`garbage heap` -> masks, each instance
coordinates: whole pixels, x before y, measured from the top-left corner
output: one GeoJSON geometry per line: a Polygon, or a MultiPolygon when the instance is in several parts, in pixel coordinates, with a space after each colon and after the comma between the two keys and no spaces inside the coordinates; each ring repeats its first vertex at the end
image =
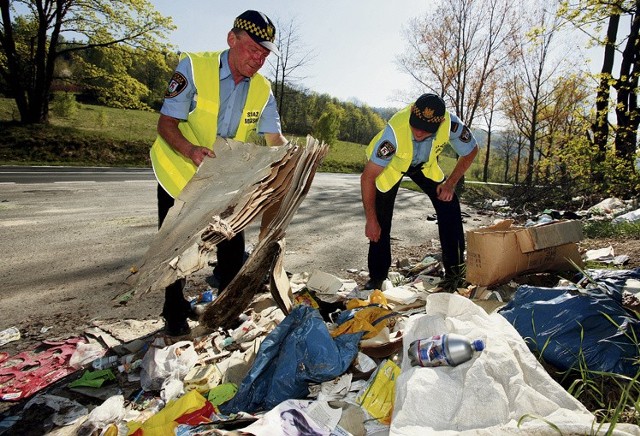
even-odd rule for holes
{"type": "MultiPolygon", "coordinates": [[[[230,327],[199,335],[197,322],[192,324],[192,337],[166,338],[156,323],[136,328],[154,330],[150,334],[127,341],[117,340],[132,334],[132,321],[123,321],[118,325],[96,324],[91,333],[54,347],[65,350],[64,358],[48,366],[62,376],[45,388],[35,389],[24,377],[0,392],[4,401],[22,401],[23,407],[5,414],[0,427],[9,434],[179,435],[234,434],[275,435],[301,434],[344,435],[449,433],[469,431],[477,434],[549,432],[549,424],[563,432],[588,433],[597,419],[547,374],[516,327],[524,321],[523,304],[507,305],[498,311],[481,308],[482,302],[456,293],[447,293],[421,279],[403,283],[386,282],[383,290],[361,290],[354,280],[344,280],[317,270],[309,274],[294,274],[289,278],[294,297],[291,310],[286,316],[269,292],[258,293],[230,327]],[[409,355],[413,342],[451,333],[484,342],[484,349],[461,363],[428,367],[418,366],[409,355]],[[119,343],[106,349],[105,342],[119,343]]],[[[580,294],[591,299],[573,312],[562,306],[549,313],[547,321],[566,325],[579,313],[592,317],[585,307],[592,306],[594,298],[604,304],[604,292],[583,290],[580,294]]],[[[514,300],[526,298],[529,312],[535,299],[548,308],[544,289],[534,299],[531,287],[516,291],[514,300]]],[[[216,290],[206,289],[191,298],[194,307],[216,301],[216,290]]],[[[614,302],[601,305],[609,316],[618,317],[614,302]]],[[[639,427],[619,424],[616,429],[638,435],[639,427]]],[[[631,271],[627,277],[638,280],[640,271],[631,271]]],[[[551,295],[568,292],[566,285],[551,295]]],[[[566,298],[567,304],[575,305],[577,300],[566,298]]],[[[613,282],[609,273],[606,283],[613,282]]]]}

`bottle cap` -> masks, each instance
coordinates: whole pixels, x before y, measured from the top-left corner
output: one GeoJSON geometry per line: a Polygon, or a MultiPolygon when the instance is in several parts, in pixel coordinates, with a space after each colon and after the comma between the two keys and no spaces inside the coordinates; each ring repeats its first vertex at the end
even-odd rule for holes
{"type": "Polygon", "coordinates": [[[481,339],[477,339],[473,341],[473,347],[476,351],[480,351],[484,350],[485,346],[484,341],[481,339]]]}

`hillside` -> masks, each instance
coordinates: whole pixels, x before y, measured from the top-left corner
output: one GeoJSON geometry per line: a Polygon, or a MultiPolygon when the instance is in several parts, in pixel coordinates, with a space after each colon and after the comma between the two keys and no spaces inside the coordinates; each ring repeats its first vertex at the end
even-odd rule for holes
{"type": "MultiPolygon", "coordinates": [[[[150,163],[148,155],[149,148],[156,136],[157,113],[147,111],[118,109],[93,105],[77,104],[72,111],[52,108],[49,126],[21,126],[16,121],[18,117],[13,100],[0,97],[0,125],[4,134],[0,138],[0,164],[27,165],[117,166],[134,167],[148,167],[150,163]]],[[[330,145],[330,150],[319,170],[324,172],[361,173],[365,162],[364,145],[345,141],[339,141],[330,145]]],[[[444,156],[442,164],[446,171],[454,165],[454,159],[444,156]]],[[[301,138],[285,133],[285,136],[293,141],[301,138]]]]}

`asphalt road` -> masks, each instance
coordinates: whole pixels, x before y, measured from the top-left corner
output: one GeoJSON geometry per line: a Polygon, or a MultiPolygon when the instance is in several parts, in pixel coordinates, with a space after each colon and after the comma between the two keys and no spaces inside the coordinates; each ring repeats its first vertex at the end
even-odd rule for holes
{"type": "Polygon", "coordinates": [[[152,169],[142,168],[121,168],[99,167],[64,167],[32,166],[0,166],[0,184],[5,183],[28,183],[26,184],[42,183],[81,182],[79,181],[94,182],[130,181],[145,180],[154,180],[154,175],[152,169]]]}
{"type": "MultiPolygon", "coordinates": [[[[158,318],[163,297],[157,293],[135,300],[122,307],[112,300],[127,289],[124,283],[130,268],[140,261],[157,229],[155,189],[156,183],[150,169],[27,168],[0,167],[0,231],[2,235],[0,263],[0,330],[16,325],[33,338],[39,337],[35,332],[42,327],[52,327],[49,336],[83,328],[93,319],[158,318]]],[[[319,270],[345,278],[355,278],[347,269],[366,270],[367,240],[365,236],[358,175],[317,173],[307,196],[294,217],[287,231],[286,242],[285,269],[291,273],[319,270]]],[[[402,189],[397,198],[392,237],[394,245],[415,246],[438,239],[436,223],[425,219],[434,212],[427,196],[402,189]]],[[[486,225],[489,219],[463,206],[471,215],[465,226],[474,228],[486,225]]],[[[247,243],[257,243],[257,222],[247,227],[247,243]]]]}

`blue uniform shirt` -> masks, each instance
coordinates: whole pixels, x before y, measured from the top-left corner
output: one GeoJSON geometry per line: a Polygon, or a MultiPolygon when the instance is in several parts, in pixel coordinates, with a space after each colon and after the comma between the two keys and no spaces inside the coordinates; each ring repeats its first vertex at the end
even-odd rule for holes
{"type": "MultiPolygon", "coordinates": [[[[218,126],[217,135],[226,138],[231,138],[235,136],[248,92],[250,80],[246,77],[236,85],[231,74],[228,59],[228,50],[224,50],[220,58],[220,107],[218,115],[218,126]]],[[[175,71],[186,78],[187,82],[180,92],[171,97],[165,97],[161,111],[163,115],[186,121],[188,115],[195,107],[197,100],[197,91],[194,85],[191,64],[188,58],[183,58],[178,65],[175,71]]],[[[281,133],[280,120],[275,99],[271,92],[268,101],[260,117],[257,128],[258,133],[281,133]]]]}
{"type": "MultiPolygon", "coordinates": [[[[477,143],[476,139],[467,127],[461,122],[457,116],[451,114],[451,126],[449,138],[449,142],[456,153],[460,156],[465,156],[472,152],[477,143]]],[[[391,127],[387,124],[382,135],[374,147],[370,160],[374,163],[381,166],[386,167],[392,159],[393,154],[383,157],[378,157],[378,149],[382,143],[386,141],[391,142],[397,150],[397,144],[391,127]]],[[[418,165],[428,161],[430,154],[433,141],[435,134],[434,134],[422,141],[417,141],[412,138],[413,146],[413,157],[411,166],[418,165]]]]}

